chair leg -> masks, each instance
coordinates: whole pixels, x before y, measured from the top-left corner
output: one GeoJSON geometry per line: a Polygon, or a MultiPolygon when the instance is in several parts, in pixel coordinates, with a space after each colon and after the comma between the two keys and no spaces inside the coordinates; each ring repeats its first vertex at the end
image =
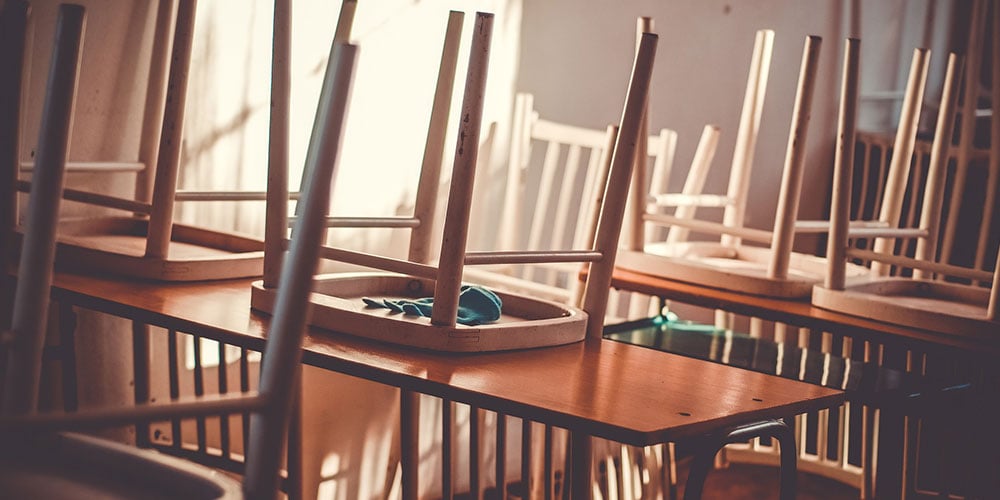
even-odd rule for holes
{"type": "Polygon", "coordinates": [[[71,305],[67,303],[58,303],[59,354],[60,353],[64,410],[70,412],[78,410],[78,395],[75,341],[76,323],[76,313],[71,305]]]}
{"type": "Polygon", "coordinates": [[[780,498],[783,500],[792,500],[796,498],[797,492],[797,451],[794,431],[783,420],[777,420],[772,432],[771,437],[775,438],[779,442],[780,462],[780,498]]]}
{"type": "Polygon", "coordinates": [[[712,468],[714,464],[714,457],[716,453],[725,443],[713,438],[712,440],[706,440],[702,449],[698,450],[693,458],[685,486],[684,495],[684,500],[697,500],[701,498],[704,484],[708,473],[712,468]]]}
{"type": "MultiPolygon", "coordinates": [[[[134,395],[136,404],[144,404],[150,401],[150,374],[149,357],[150,349],[149,344],[150,326],[133,319],[132,324],[133,346],[133,361],[134,395]]],[[[150,423],[137,423],[136,428],[136,445],[141,448],[149,448],[152,444],[150,440],[150,423]]],[[[225,369],[224,363],[220,363],[220,371],[225,369]]]]}
{"type": "Polygon", "coordinates": [[[778,440],[780,447],[780,500],[791,500],[796,497],[797,483],[797,457],[794,433],[784,420],[767,420],[734,428],[718,434],[706,436],[696,451],[685,486],[684,500],[696,500],[701,498],[705,481],[714,464],[714,456],[727,444],[746,441],[758,437],[771,437],[778,440]]]}
{"type": "Polygon", "coordinates": [[[677,500],[678,496],[677,479],[677,466],[676,447],[675,443],[670,442],[663,445],[662,452],[662,460],[664,472],[662,477],[664,496],[665,500],[677,500]]]}

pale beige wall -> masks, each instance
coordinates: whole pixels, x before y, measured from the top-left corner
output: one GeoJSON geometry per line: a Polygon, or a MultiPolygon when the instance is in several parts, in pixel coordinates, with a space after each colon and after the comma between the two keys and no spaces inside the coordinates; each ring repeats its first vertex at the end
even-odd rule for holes
{"type": "MultiPolygon", "coordinates": [[[[600,128],[619,117],[634,41],[636,17],[652,16],[660,38],[651,94],[651,129],[670,128],[679,132],[678,153],[672,173],[672,187],[681,188],[701,130],[707,122],[721,127],[721,138],[705,192],[725,193],[755,30],[767,28],[776,31],[773,59],[755,158],[747,225],[769,230],[773,222],[804,38],[812,34],[824,38],[809,133],[801,212],[803,218],[820,217],[828,200],[844,38],[854,32],[862,38],[861,127],[890,131],[894,127],[898,101],[873,99],[872,95],[901,94],[913,49],[923,45],[933,49],[927,96],[932,103],[943,72],[950,17],[950,3],[927,0],[779,0],[757,1],[701,0],[608,2],[600,0],[552,0],[543,2],[525,2],[518,91],[535,93],[535,104],[542,114],[555,120],[600,128]],[[851,8],[856,9],[856,24],[852,26],[851,8]]],[[[800,248],[812,250],[808,240],[800,248]]]]}
{"type": "MultiPolygon", "coordinates": [[[[718,124],[722,133],[704,192],[725,194],[756,29],[775,30],[774,51],[754,162],[746,220],[748,227],[770,230],[773,226],[803,45],[806,35],[820,35],[823,43],[807,143],[806,164],[799,215],[804,219],[820,219],[828,210],[844,38],[853,34],[862,38],[860,126],[870,130],[893,130],[913,48],[926,45],[934,49],[927,89],[927,101],[935,101],[942,76],[952,3],[929,0],[777,0],[755,1],[709,0],[631,0],[617,3],[600,0],[553,0],[524,3],[517,91],[534,93],[536,109],[548,119],[599,128],[619,119],[632,56],[637,16],[651,16],[660,35],[650,100],[650,129],[670,128],[679,132],[678,147],[670,182],[672,191],[681,189],[704,124],[718,124]]],[[[806,236],[797,238],[796,250],[812,252],[821,251],[819,238],[806,236]]],[[[711,321],[711,314],[674,304],[675,309],[689,319],[711,321]]],[[[721,222],[721,211],[702,210],[706,217],[713,212],[721,222]]]]}
{"type": "Polygon", "coordinates": [[[755,31],[766,27],[776,31],[773,59],[755,158],[747,225],[770,230],[776,203],[804,37],[813,33],[824,38],[819,78],[810,126],[802,212],[806,215],[817,215],[828,183],[831,148],[836,112],[836,93],[842,41],[841,2],[829,1],[774,0],[765,2],[737,2],[718,0],[661,2],[655,1],[606,2],[598,0],[556,0],[525,3],[518,90],[535,94],[536,108],[552,119],[596,127],[618,120],[629,71],[637,16],[652,16],[660,38],[650,100],[650,125],[653,130],[665,127],[679,132],[678,149],[671,185],[680,188],[703,126],[707,123],[718,124],[722,134],[705,192],[725,192],[755,31]]]}

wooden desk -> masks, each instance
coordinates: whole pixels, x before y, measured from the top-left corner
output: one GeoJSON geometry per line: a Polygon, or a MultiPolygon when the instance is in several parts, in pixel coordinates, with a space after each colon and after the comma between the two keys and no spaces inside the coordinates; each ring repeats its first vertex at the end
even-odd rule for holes
{"type": "Polygon", "coordinates": [[[992,357],[1000,353],[1000,335],[996,332],[972,332],[965,336],[943,334],[931,331],[905,327],[827,310],[813,306],[807,301],[793,301],[749,295],[681,282],[616,268],[612,280],[612,286],[624,290],[634,291],[684,303],[746,315],[834,333],[894,343],[903,342],[959,349],[968,353],[992,357]]]}
{"type": "MultiPolygon", "coordinates": [[[[305,341],[303,362],[311,365],[564,428],[633,445],[644,446],[696,436],[714,430],[765,419],[783,417],[842,404],[845,395],[840,391],[606,340],[542,349],[492,354],[454,355],[417,351],[325,331],[311,331],[305,341]]],[[[79,306],[262,351],[266,336],[267,318],[251,312],[249,280],[202,283],[146,283],[57,273],[52,298],[79,306]]]]}

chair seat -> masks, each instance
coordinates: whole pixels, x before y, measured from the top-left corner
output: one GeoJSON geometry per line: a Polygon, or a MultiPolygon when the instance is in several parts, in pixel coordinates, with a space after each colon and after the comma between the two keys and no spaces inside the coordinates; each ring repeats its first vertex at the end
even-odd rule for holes
{"type": "Polygon", "coordinates": [[[844,290],[834,290],[817,286],[813,293],[813,306],[871,319],[944,333],[973,336],[992,337],[1000,326],[1000,322],[989,319],[987,309],[990,289],[939,281],[898,278],[849,280],[844,290]]]}
{"type": "Polygon", "coordinates": [[[143,450],[80,434],[62,433],[37,437],[25,446],[5,446],[0,452],[0,489],[4,498],[89,499],[211,499],[242,498],[239,482],[214,470],[148,450],[143,450]]]}
{"type": "MultiPolygon", "coordinates": [[[[457,325],[447,326],[435,325],[426,317],[396,313],[388,309],[370,308],[362,301],[363,297],[383,299],[414,299],[433,296],[435,289],[434,281],[404,275],[379,272],[363,272],[320,275],[316,277],[312,297],[310,325],[332,331],[401,345],[446,352],[487,352],[563,345],[584,340],[589,315],[580,309],[528,296],[502,292],[497,293],[503,304],[502,316],[495,322],[473,326],[457,325]]],[[[273,311],[275,294],[273,289],[265,288],[260,280],[252,284],[251,307],[267,313],[273,311]]]]}
{"type": "Polygon", "coordinates": [[[263,268],[263,242],[245,235],[173,223],[167,257],[152,257],[146,255],[149,221],[140,219],[108,216],[99,218],[68,219],[59,222],[58,233],[57,262],[67,269],[89,273],[100,272],[164,281],[197,281],[215,279],[229,279],[260,276],[263,268]]]}
{"type": "MultiPolygon", "coordinates": [[[[810,297],[814,285],[822,283],[828,263],[825,258],[794,252],[790,253],[790,263],[787,278],[781,279],[768,277],[768,267],[772,251],[766,248],[742,246],[737,248],[723,245],[717,242],[691,242],[687,243],[660,243],[646,244],[644,252],[620,251],[616,266],[620,268],[710,287],[751,294],[782,298],[803,299],[810,297]]],[[[858,276],[867,274],[869,269],[849,263],[847,271],[848,276],[858,276]]]]}

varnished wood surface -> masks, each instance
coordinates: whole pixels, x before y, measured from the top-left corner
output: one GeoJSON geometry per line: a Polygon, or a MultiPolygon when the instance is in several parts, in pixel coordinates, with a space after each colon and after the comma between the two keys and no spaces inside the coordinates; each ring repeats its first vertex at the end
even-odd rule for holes
{"type": "Polygon", "coordinates": [[[612,287],[658,296],[684,303],[732,312],[819,330],[887,342],[902,342],[918,344],[924,347],[948,347],[993,357],[1000,352],[1000,332],[982,331],[967,335],[948,335],[921,329],[901,326],[828,310],[813,306],[807,299],[800,301],[770,298],[722,290],[680,282],[627,270],[616,269],[612,282],[612,287]]]}
{"type": "MultiPolygon", "coordinates": [[[[455,355],[411,350],[326,331],[311,331],[305,342],[304,362],[311,365],[547,423],[635,445],[658,443],[758,419],[785,416],[838,404],[844,400],[843,392],[602,339],[559,347],[491,354],[455,355]]],[[[202,283],[161,283],[128,281],[59,273],[54,282],[53,298],[88,308],[258,349],[263,347],[268,318],[251,313],[249,279],[202,283]]]]}

